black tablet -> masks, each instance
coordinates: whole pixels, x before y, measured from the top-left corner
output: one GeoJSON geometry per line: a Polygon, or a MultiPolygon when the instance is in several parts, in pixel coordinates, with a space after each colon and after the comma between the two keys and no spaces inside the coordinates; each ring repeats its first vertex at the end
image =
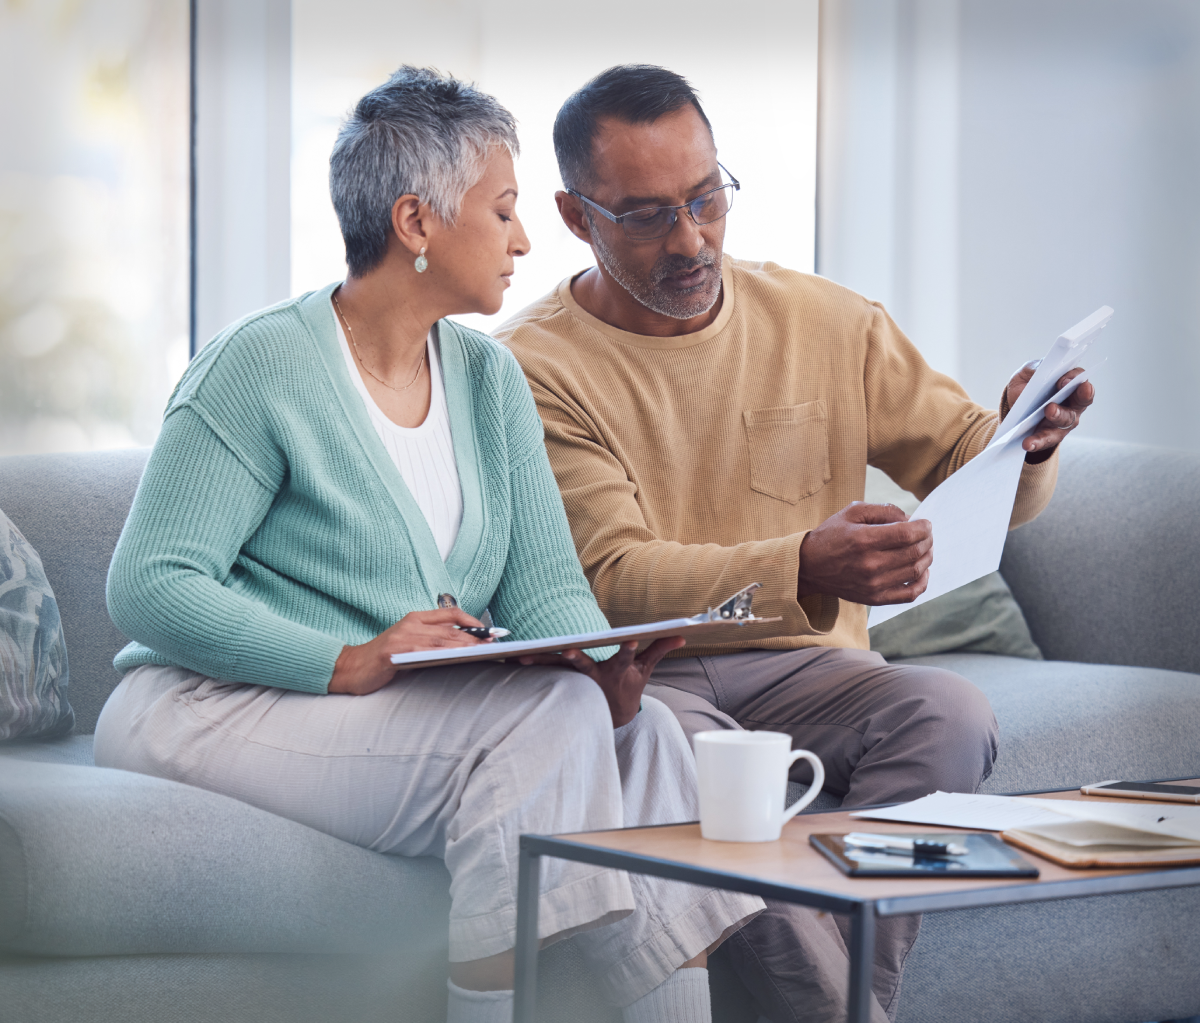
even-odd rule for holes
{"type": "Polygon", "coordinates": [[[937,842],[944,842],[949,836],[955,843],[967,846],[968,854],[954,857],[912,856],[844,846],[844,834],[810,834],[810,843],[845,874],[856,877],[906,877],[919,876],[954,877],[1038,877],[1040,870],[992,833],[934,833],[891,834],[887,837],[937,842]]]}

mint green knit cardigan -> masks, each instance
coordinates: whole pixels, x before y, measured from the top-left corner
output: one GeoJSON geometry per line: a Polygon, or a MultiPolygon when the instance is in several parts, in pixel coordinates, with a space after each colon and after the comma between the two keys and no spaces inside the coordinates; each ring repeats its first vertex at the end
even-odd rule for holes
{"type": "Polygon", "coordinates": [[[331,286],[246,317],[203,347],[177,386],[109,568],[107,595],[110,617],[132,641],[113,661],[121,673],[141,664],[177,665],[212,677],[324,694],[342,646],[366,642],[411,611],[433,609],[439,593],[450,591],[473,616],[490,608],[497,625],[510,629],[515,640],[607,629],[580,567],[559,493],[545,453],[541,423],[521,369],[509,351],[487,336],[442,319],[436,327],[464,508],[457,542],[443,563],[428,525],[371,423],[340,351],[330,307],[331,286]]]}

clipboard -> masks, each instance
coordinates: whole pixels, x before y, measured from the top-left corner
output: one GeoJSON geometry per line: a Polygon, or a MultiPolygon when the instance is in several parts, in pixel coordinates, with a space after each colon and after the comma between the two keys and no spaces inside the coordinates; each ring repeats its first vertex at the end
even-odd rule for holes
{"type": "Polygon", "coordinates": [[[754,583],[737,592],[719,605],[691,617],[674,619],[589,633],[520,641],[487,643],[471,647],[408,652],[391,656],[391,664],[409,669],[493,660],[503,660],[530,654],[559,653],[571,649],[591,649],[638,640],[639,650],[659,638],[682,636],[689,640],[722,636],[728,638],[732,630],[746,626],[782,621],[781,617],[764,618],[754,615],[751,606],[754,593],[761,588],[761,584],[754,583]]]}

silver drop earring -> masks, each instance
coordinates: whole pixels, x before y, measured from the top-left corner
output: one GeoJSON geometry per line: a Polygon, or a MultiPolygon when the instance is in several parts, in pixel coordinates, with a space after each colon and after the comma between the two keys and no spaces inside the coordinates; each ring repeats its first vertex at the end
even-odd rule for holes
{"type": "Polygon", "coordinates": [[[423,246],[420,251],[414,262],[415,269],[419,273],[424,273],[428,267],[428,261],[425,255],[426,248],[423,246]]]}

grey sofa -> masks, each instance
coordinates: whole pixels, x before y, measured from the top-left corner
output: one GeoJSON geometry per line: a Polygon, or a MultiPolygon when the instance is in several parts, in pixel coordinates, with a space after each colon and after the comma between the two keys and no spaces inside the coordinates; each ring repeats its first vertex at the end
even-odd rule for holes
{"type": "MultiPolygon", "coordinates": [[[[110,661],[124,641],[107,618],[104,575],[146,457],[144,451],[0,459],[0,504],[39,551],[59,600],[69,651],[76,734],[62,740],[0,746],[0,1022],[177,1021],[443,1020],[449,878],[440,862],[377,855],[211,792],[91,765],[91,730],[117,678],[110,661]]],[[[1002,569],[1049,661],[1037,662],[980,654],[945,654],[925,660],[958,670],[988,693],[1001,724],[1003,745],[989,793],[1063,787],[1115,777],[1168,778],[1200,776],[1200,542],[1200,455],[1072,439],[1065,449],[1058,493],[1044,516],[1010,536],[1002,569]]],[[[1135,1023],[1200,1014],[1200,892],[1181,890],[929,915],[907,965],[898,1023],[957,1020],[1135,1023]]],[[[611,1021],[620,1017],[601,1008],[570,941],[543,953],[542,1019],[611,1021]]],[[[718,1017],[753,1023],[756,1013],[717,955],[712,968],[718,1017]]]]}

